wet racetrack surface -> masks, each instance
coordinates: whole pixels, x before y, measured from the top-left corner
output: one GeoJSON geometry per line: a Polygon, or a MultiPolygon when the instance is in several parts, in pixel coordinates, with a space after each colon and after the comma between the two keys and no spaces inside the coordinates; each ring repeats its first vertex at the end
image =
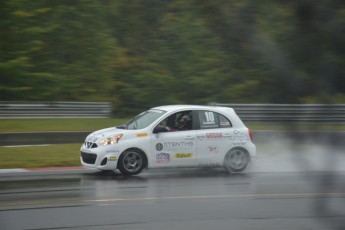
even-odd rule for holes
{"type": "Polygon", "coordinates": [[[335,155],[329,158],[330,151],[321,151],[313,145],[311,153],[299,148],[300,154],[291,158],[290,150],[282,150],[277,154],[273,151],[265,150],[265,154],[258,157],[244,173],[229,174],[222,169],[148,169],[138,176],[126,177],[114,172],[102,172],[87,170],[59,172],[41,172],[0,174],[0,230],[24,229],[28,230],[45,229],[151,229],[264,229],[290,229],[345,229],[345,169],[342,151],[332,151],[335,155]]]}

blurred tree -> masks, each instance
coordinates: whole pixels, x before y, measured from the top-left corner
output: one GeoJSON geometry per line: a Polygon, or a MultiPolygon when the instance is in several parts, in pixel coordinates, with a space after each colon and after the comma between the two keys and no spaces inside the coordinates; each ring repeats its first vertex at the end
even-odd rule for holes
{"type": "Polygon", "coordinates": [[[222,63],[224,54],[220,48],[220,40],[205,26],[205,22],[195,8],[196,1],[181,1],[172,1],[168,6],[168,10],[162,17],[162,23],[159,32],[159,39],[160,55],[156,57],[156,62],[160,63],[168,71],[170,75],[174,77],[174,80],[170,86],[170,91],[180,103],[207,103],[217,96],[220,88],[219,80],[222,79],[225,72],[222,63]]]}
{"type": "Polygon", "coordinates": [[[1,2],[0,13],[0,29],[1,33],[0,46],[0,72],[1,76],[0,87],[0,98],[3,100],[41,100],[53,93],[45,85],[51,84],[54,80],[54,74],[43,71],[39,68],[37,68],[39,57],[45,43],[43,38],[52,29],[39,19],[47,17],[48,9],[43,7],[37,2],[28,2],[20,0],[5,0],[1,2]]]}
{"type": "Polygon", "coordinates": [[[7,20],[1,20],[1,30],[3,35],[1,39],[0,69],[1,75],[1,88],[0,92],[2,100],[77,100],[81,101],[108,100],[112,76],[114,69],[114,56],[116,52],[116,40],[110,36],[109,31],[104,22],[104,13],[105,9],[100,2],[88,1],[36,1],[28,3],[20,0],[2,2],[2,16],[7,20]]]}
{"type": "Polygon", "coordinates": [[[341,0],[326,0],[316,4],[312,0],[268,1],[262,2],[247,0],[212,1],[202,0],[119,0],[115,1],[107,0],[98,1],[84,0],[41,0],[28,2],[21,0],[3,0],[0,9],[0,92],[1,100],[67,100],[90,101],[111,101],[117,114],[132,114],[152,106],[164,104],[185,103],[205,104],[213,101],[230,103],[345,103],[345,80],[344,76],[345,52],[345,3],[341,0]]]}
{"type": "Polygon", "coordinates": [[[49,19],[49,24],[54,26],[54,30],[48,34],[45,49],[45,58],[54,62],[49,62],[49,69],[56,73],[54,92],[51,99],[56,100],[100,101],[107,101],[111,92],[112,75],[115,70],[115,59],[118,48],[116,38],[112,37],[109,29],[106,24],[106,9],[100,1],[85,0],[71,1],[47,0],[44,5],[50,9],[49,19]]]}

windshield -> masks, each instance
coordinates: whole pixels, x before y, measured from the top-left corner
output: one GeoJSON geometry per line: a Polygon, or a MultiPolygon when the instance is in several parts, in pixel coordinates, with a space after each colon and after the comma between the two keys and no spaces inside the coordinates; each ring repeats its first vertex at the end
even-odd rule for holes
{"type": "Polygon", "coordinates": [[[141,129],[145,128],[151,124],[165,113],[166,113],[166,111],[160,110],[151,109],[151,110],[146,111],[138,115],[126,123],[116,128],[133,130],[141,129]]]}

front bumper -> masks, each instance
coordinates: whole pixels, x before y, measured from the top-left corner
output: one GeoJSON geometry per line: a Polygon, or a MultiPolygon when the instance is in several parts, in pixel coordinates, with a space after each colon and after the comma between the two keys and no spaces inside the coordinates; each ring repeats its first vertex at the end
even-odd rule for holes
{"type": "Polygon", "coordinates": [[[86,148],[84,143],[80,149],[80,160],[82,165],[88,168],[90,168],[102,170],[116,170],[117,168],[117,163],[119,158],[120,152],[118,149],[114,149],[113,145],[97,147],[98,148],[86,148]]]}

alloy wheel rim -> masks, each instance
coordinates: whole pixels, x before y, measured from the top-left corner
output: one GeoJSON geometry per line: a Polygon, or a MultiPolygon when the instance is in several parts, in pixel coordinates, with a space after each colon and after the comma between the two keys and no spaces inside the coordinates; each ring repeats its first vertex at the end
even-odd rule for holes
{"type": "Polygon", "coordinates": [[[141,167],[143,162],[142,158],[139,153],[135,152],[127,152],[123,159],[123,164],[125,169],[130,172],[134,172],[138,171],[141,167]]]}
{"type": "Polygon", "coordinates": [[[230,167],[236,169],[241,169],[246,163],[246,156],[244,152],[240,150],[235,150],[230,153],[228,157],[228,162],[230,167]]]}

